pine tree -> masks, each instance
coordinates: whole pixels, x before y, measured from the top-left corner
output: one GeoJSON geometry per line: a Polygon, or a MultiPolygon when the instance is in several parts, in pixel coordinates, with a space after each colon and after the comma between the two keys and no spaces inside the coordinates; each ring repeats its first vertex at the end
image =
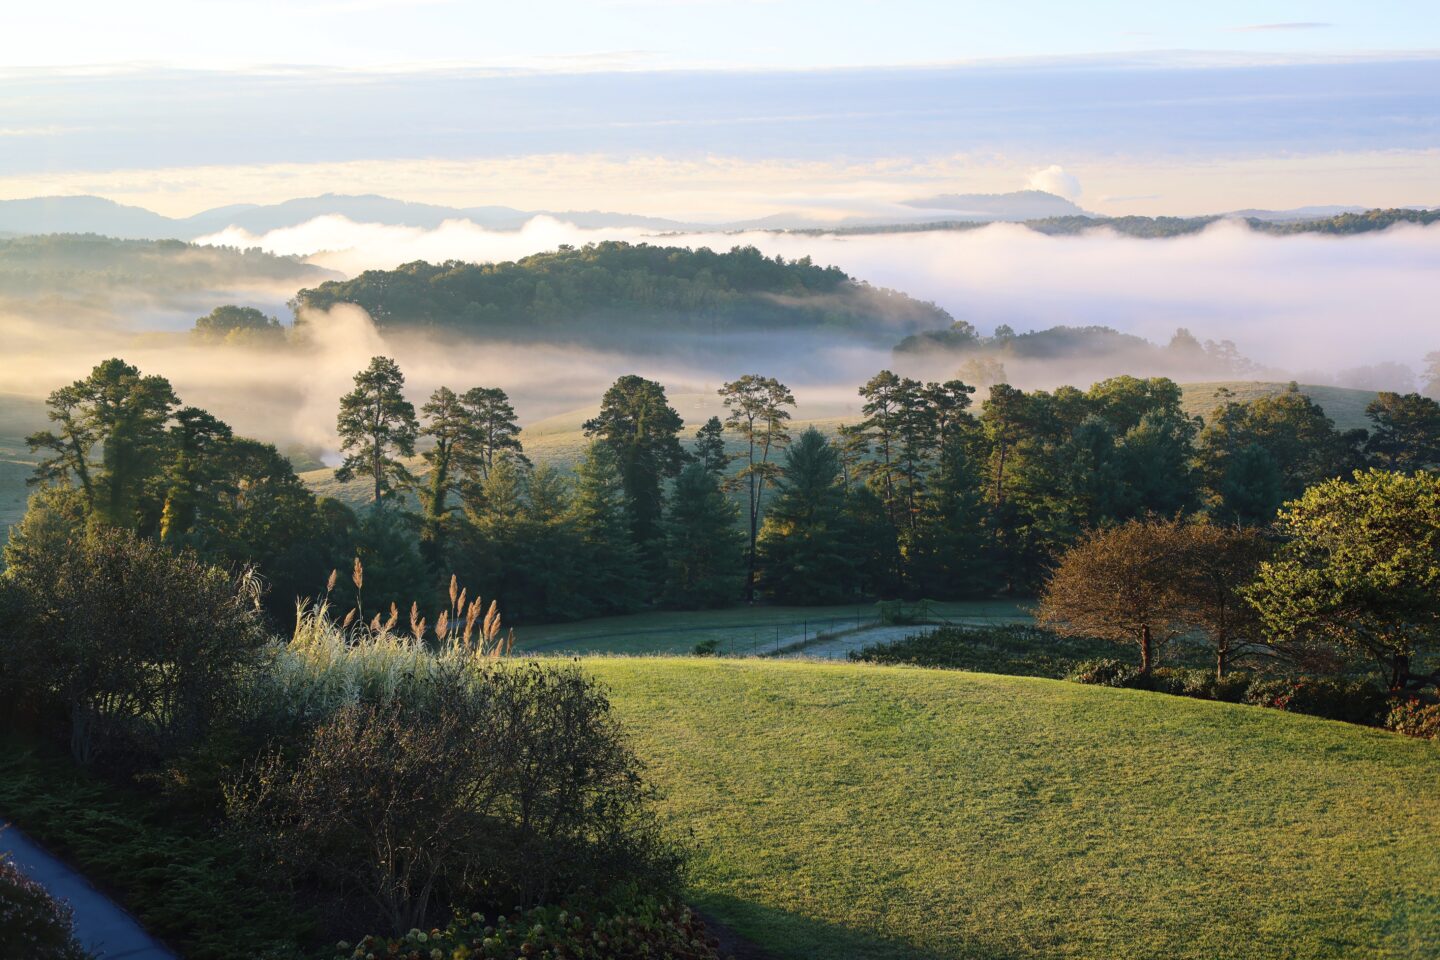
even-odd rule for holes
{"type": "Polygon", "coordinates": [[[576,468],[576,488],[570,516],[581,546],[587,599],[596,611],[607,613],[629,612],[639,606],[650,578],[643,562],[644,556],[632,536],[634,526],[621,470],[611,446],[599,441],[593,442],[576,468]]]}
{"type": "Polygon", "coordinates": [[[669,603],[682,608],[702,608],[723,606],[739,596],[745,577],[744,538],[737,526],[738,510],[724,495],[714,473],[698,462],[686,467],[676,479],[665,518],[666,596],[669,603]]]}
{"type": "Polygon", "coordinates": [[[731,459],[727,453],[724,438],[724,424],[718,416],[712,416],[696,432],[693,456],[706,470],[716,474],[723,474],[731,459]]]}
{"type": "Polygon", "coordinates": [[[761,582],[768,594],[784,602],[806,604],[842,601],[854,575],[853,559],[847,543],[846,496],[840,484],[839,462],[833,447],[816,429],[809,428],[786,450],[783,474],[777,484],[777,494],[766,517],[758,542],[761,582]]]}
{"type": "Polygon", "coordinates": [[[414,478],[397,456],[413,456],[418,427],[413,406],[403,395],[404,376],[392,359],[376,356],[366,369],[354,375],[355,389],[342,398],[336,428],[347,456],[334,476],[341,482],[347,482],[357,476],[364,476],[373,483],[373,504],[379,509],[389,497],[413,485],[414,478]]]}
{"type": "Polygon", "coordinates": [[[469,426],[468,447],[461,462],[461,473],[471,481],[486,478],[498,460],[508,457],[523,465],[528,465],[519,436],[521,431],[515,411],[503,389],[476,387],[466,391],[460,401],[469,426]]]}
{"type": "Polygon", "coordinates": [[[687,458],[678,438],[684,420],[668,405],[663,385],[634,375],[620,377],[603,396],[599,415],[583,424],[586,436],[596,439],[608,449],[622,481],[632,538],[635,544],[648,550],[659,537],[664,498],[663,481],[676,475],[687,458]]]}
{"type": "Polygon", "coordinates": [[[459,397],[449,388],[440,386],[421,410],[426,420],[419,434],[433,440],[433,446],[422,453],[422,457],[429,466],[426,482],[417,489],[422,509],[420,525],[420,553],[434,571],[443,567],[445,525],[455,507],[449,501],[450,496],[461,492],[464,481],[464,466],[472,454],[472,426],[459,397]]]}
{"type": "Polygon", "coordinates": [[[722,386],[719,391],[727,410],[726,425],[740,433],[746,445],[745,450],[734,458],[742,465],[731,480],[734,486],[745,490],[747,498],[746,519],[749,533],[747,558],[746,599],[753,600],[757,565],[756,548],[765,489],[781,474],[780,466],[771,458],[789,443],[788,423],[792,415],[784,408],[795,406],[795,401],[790,389],[774,378],[746,375],[722,386]]]}

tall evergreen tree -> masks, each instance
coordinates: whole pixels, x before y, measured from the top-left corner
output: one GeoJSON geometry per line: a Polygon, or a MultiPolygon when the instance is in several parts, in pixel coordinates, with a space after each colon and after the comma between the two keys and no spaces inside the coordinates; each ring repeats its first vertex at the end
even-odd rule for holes
{"type": "Polygon", "coordinates": [[[780,473],[780,465],[771,459],[791,440],[787,427],[792,415],[786,408],[795,406],[795,400],[789,388],[775,379],[751,374],[723,385],[719,392],[727,409],[726,426],[739,432],[747,447],[735,458],[741,465],[732,482],[745,491],[747,498],[746,519],[749,533],[747,555],[746,600],[753,600],[757,565],[756,550],[763,499],[767,485],[773,484],[780,473]]]}
{"type": "Polygon", "coordinates": [[[434,445],[421,453],[429,468],[425,483],[417,489],[422,511],[420,525],[420,550],[422,558],[435,570],[443,566],[445,527],[455,507],[450,500],[451,495],[460,493],[464,479],[464,467],[471,456],[472,425],[458,396],[448,388],[441,385],[421,409],[426,420],[419,434],[432,440],[434,445]]]}
{"type": "Polygon", "coordinates": [[[159,537],[167,543],[197,545],[204,537],[195,538],[203,513],[218,507],[223,489],[232,482],[224,453],[233,438],[231,428],[205,411],[194,407],[184,407],[175,415],[176,423],[169,431],[170,460],[159,481],[163,489],[158,526],[159,537]]]}
{"type": "Polygon", "coordinates": [[[389,498],[414,484],[413,475],[397,457],[413,455],[419,427],[413,405],[403,397],[404,377],[394,360],[377,356],[354,377],[355,389],[342,398],[336,427],[346,456],[335,476],[341,482],[347,482],[357,476],[365,476],[373,485],[373,503],[378,509],[389,498]]]}
{"type": "Polygon", "coordinates": [[[1415,393],[1403,395],[1391,392],[1381,392],[1366,408],[1366,415],[1374,425],[1365,446],[1365,453],[1372,464],[1383,469],[1407,472],[1440,467],[1440,402],[1415,393]]]}
{"type": "Polygon", "coordinates": [[[142,376],[137,368],[119,359],[109,359],[96,366],[88,376],[50,395],[50,419],[59,425],[59,432],[41,431],[26,438],[31,450],[48,450],[53,453],[37,467],[38,479],[76,478],[85,492],[93,518],[102,523],[134,529],[140,521],[139,512],[143,493],[162,468],[167,442],[166,427],[178,402],[169,382],[161,376],[142,376]],[[94,446],[102,446],[99,472],[90,461],[94,446]]]}
{"type": "Polygon", "coordinates": [[[840,484],[839,462],[833,447],[815,428],[807,428],[786,451],[777,494],[765,518],[758,545],[762,583],[770,595],[784,602],[806,604],[843,601],[845,586],[854,581],[853,556],[847,543],[846,496],[840,484]]]}
{"type": "Polygon", "coordinates": [[[724,434],[724,424],[718,416],[712,416],[696,431],[693,456],[706,470],[716,474],[723,474],[730,461],[725,445],[724,434]]]}
{"type": "Polygon", "coordinates": [[[635,543],[648,548],[659,538],[664,499],[663,481],[677,474],[687,458],[678,437],[684,421],[668,404],[663,385],[634,375],[620,377],[603,396],[599,415],[583,424],[585,435],[597,440],[607,448],[620,475],[627,507],[631,534],[635,543]]]}
{"type": "Polygon", "coordinates": [[[686,467],[676,479],[665,519],[666,598],[671,604],[684,608],[721,607],[737,598],[744,580],[745,539],[737,527],[738,510],[724,495],[715,475],[698,461],[686,467]]]}
{"type": "Polygon", "coordinates": [[[634,525],[623,475],[612,447],[602,441],[594,441],[576,468],[576,487],[570,517],[581,545],[587,589],[597,613],[627,613],[637,608],[651,580],[641,548],[633,539],[634,525]]]}
{"type": "Polygon", "coordinates": [[[475,387],[467,391],[460,400],[470,429],[468,449],[462,463],[463,472],[469,479],[478,474],[479,479],[487,478],[498,459],[508,457],[528,466],[519,435],[521,431],[516,413],[505,391],[498,388],[475,387]]]}

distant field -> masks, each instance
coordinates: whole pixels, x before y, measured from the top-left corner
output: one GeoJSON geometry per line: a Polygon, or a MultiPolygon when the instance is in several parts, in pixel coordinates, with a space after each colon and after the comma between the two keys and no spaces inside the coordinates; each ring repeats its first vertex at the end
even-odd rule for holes
{"type": "Polygon", "coordinates": [[[692,898],[698,905],[787,960],[1084,958],[1088,960],[1226,960],[1434,958],[1440,937],[1440,746],[1376,730],[1263,709],[1043,680],[946,671],[789,661],[601,657],[581,661],[611,688],[613,703],[660,788],[666,819],[693,838],[692,898]]]}
{"type": "MultiPolygon", "coordinates": [[[[1218,404],[1216,394],[1223,388],[1235,394],[1234,399],[1242,402],[1282,392],[1288,388],[1288,382],[1221,381],[1183,384],[1183,405],[1187,414],[1207,419],[1218,404]]],[[[1359,428],[1369,429],[1372,425],[1364,413],[1366,406],[1376,398],[1378,392],[1339,387],[1311,385],[1301,385],[1301,390],[1315,401],[1335,423],[1339,430],[1359,428]]]]}
{"type": "MultiPolygon", "coordinates": [[[[829,634],[877,624],[878,611],[874,604],[817,607],[739,606],[718,610],[691,612],[657,612],[591,619],[572,623],[516,628],[518,649],[528,652],[596,654],[688,654],[698,643],[715,640],[719,655],[765,654],[816,639],[817,634],[829,634]]],[[[930,605],[931,618],[957,623],[976,624],[1030,621],[1025,604],[1009,601],[940,602],[930,605]]]]}

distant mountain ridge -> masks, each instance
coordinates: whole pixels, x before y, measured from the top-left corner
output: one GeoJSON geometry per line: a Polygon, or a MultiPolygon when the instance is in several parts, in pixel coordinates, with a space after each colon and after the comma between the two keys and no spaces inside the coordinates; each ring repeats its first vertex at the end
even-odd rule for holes
{"type": "MultiPolygon", "coordinates": [[[[1355,222],[1376,211],[1364,207],[1331,205],[1278,210],[1245,210],[1195,217],[1110,217],[1086,211],[1069,200],[1043,191],[1028,190],[997,194],[944,194],[902,202],[914,214],[854,216],[831,220],[793,212],[722,223],[691,222],[610,211],[528,211],[501,205],[454,207],[405,201],[377,195],[328,194],[268,204],[230,204],[178,219],[95,196],[65,196],[0,200],[0,235],[91,234],[122,239],[192,241],[233,227],[255,235],[297,226],[326,215],[354,221],[431,230],[450,220],[465,220],[491,230],[517,230],[536,216],[551,216],[584,229],[629,228],[665,233],[777,231],[881,233],[934,229],[965,229],[993,222],[1024,223],[1044,233],[1070,233],[1101,225],[1138,236],[1162,236],[1195,231],[1218,219],[1243,219],[1253,226],[1285,232],[1296,225],[1329,221],[1355,222]]],[[[1392,216],[1427,209],[1416,205],[1384,212],[1392,216]]]]}
{"type": "Polygon", "coordinates": [[[91,233],[124,239],[169,239],[192,240],[233,227],[255,234],[296,226],[322,216],[341,216],[353,221],[433,230],[448,220],[467,220],[485,228],[514,231],[536,216],[551,216],[587,229],[626,227],[664,232],[813,229],[866,226],[939,220],[1014,221],[1044,217],[1087,214],[1071,202],[1041,191],[1028,190],[1004,194],[951,194],[905,203],[917,211],[913,216],[869,216],[827,220],[797,213],[779,213],[763,217],[719,223],[696,222],[607,211],[530,211],[499,205],[456,207],[404,201],[378,195],[327,194],[268,204],[234,204],[214,208],[180,219],[95,196],[59,196],[0,201],[0,233],[27,235],[59,233],[91,233]]]}

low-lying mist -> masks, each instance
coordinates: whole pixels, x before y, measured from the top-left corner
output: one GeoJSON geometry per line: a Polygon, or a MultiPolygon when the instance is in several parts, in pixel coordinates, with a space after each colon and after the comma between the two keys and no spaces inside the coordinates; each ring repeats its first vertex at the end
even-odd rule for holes
{"type": "MultiPolygon", "coordinates": [[[[717,248],[751,243],[768,254],[833,263],[859,279],[928,299],[988,333],[1004,323],[1019,332],[1058,325],[1103,324],[1164,344],[1181,325],[1201,339],[1232,339],[1242,353],[1267,367],[1256,377],[1341,382],[1347,369],[1369,365],[1367,386],[1410,390],[1424,354],[1440,347],[1433,302],[1440,265],[1440,227],[1406,228],[1350,237],[1256,235],[1240,224],[1220,224],[1198,235],[1166,240],[1127,239],[1101,229],[1078,237],[1048,237],[1017,226],[995,225],[971,231],[873,235],[725,234],[649,235],[635,230],[585,230],[541,217],[515,232],[491,231],[457,221],[429,231],[323,219],[256,238],[229,232],[209,240],[308,256],[316,264],[348,273],[421,259],[512,259],[560,245],[608,239],[717,248]]],[[[310,315],[283,349],[206,345],[177,330],[174,315],[127,317],[125,302],[85,312],[37,302],[0,304],[0,393],[43,396],[113,355],[170,379],[184,402],[208,408],[243,433],[288,446],[333,453],[336,405],[356,372],[376,353],[397,358],[417,406],[435,387],[499,386],[509,392],[525,424],[595,404],[614,377],[634,372],[664,382],[688,421],[718,410],[714,392],[721,383],[750,371],[777,376],[794,388],[803,420],[859,414],[857,386],[882,367],[932,379],[956,376],[963,359],[950,354],[894,355],[886,348],[828,332],[741,335],[718,342],[696,335],[609,351],[562,343],[487,342],[459,335],[381,331],[362,310],[349,306],[310,315]]],[[[1026,388],[1081,385],[1118,373],[1165,374],[1182,380],[1219,379],[1212,368],[1186,371],[1144,349],[1056,360],[1001,359],[1006,380],[1026,388]]]]}
{"type": "Polygon", "coordinates": [[[1440,227],[1400,227],[1358,236],[1274,236],[1255,233],[1240,222],[1221,222],[1198,234],[1162,240],[1123,237],[1101,228],[1079,236],[1048,236],[1017,225],[997,224],[968,231],[849,235],[764,232],[657,235],[633,229],[588,230],[540,216],[518,231],[490,231],[466,221],[451,221],[432,231],[324,218],[259,236],[228,230],[205,241],[262,247],[275,253],[307,255],[312,262],[348,273],[421,259],[506,260],[558,246],[610,239],[721,249],[752,244],[767,254],[837,265],[856,278],[934,302],[987,332],[1004,323],[1020,331],[1057,325],[1105,325],[1164,343],[1177,327],[1186,326],[1202,339],[1232,339],[1248,357],[1282,370],[1322,372],[1388,361],[1416,365],[1421,355],[1440,346],[1433,305],[1440,268],[1440,227]]]}

